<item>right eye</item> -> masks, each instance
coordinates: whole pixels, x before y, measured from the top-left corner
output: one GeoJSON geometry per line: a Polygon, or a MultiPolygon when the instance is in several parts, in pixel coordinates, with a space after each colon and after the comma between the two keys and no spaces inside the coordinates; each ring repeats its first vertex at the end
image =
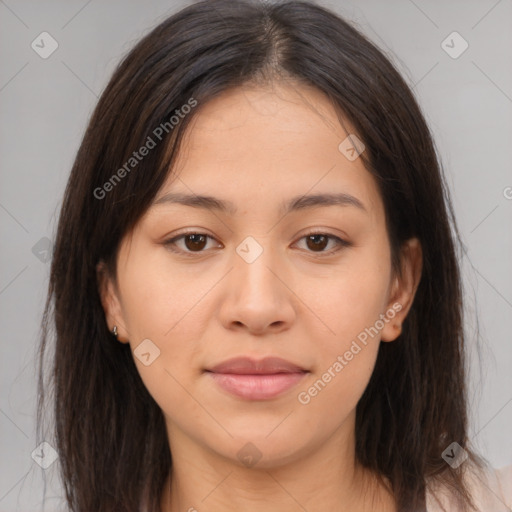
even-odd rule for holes
{"type": "Polygon", "coordinates": [[[205,252],[204,249],[208,239],[216,240],[214,238],[204,233],[191,232],[187,232],[174,237],[164,242],[163,245],[169,248],[171,251],[184,254],[188,256],[194,253],[198,253],[205,252]],[[178,242],[183,242],[183,246],[179,247],[178,242]]]}

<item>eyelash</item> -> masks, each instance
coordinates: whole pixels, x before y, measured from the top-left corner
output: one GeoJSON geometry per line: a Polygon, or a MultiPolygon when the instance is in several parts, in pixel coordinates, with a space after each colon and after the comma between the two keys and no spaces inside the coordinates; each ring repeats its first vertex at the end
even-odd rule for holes
{"type": "MultiPolygon", "coordinates": [[[[207,238],[215,240],[213,237],[205,233],[201,233],[196,231],[189,231],[176,236],[163,242],[163,245],[173,252],[185,255],[187,257],[194,257],[195,255],[199,255],[206,252],[206,250],[196,251],[191,251],[175,248],[177,241],[191,235],[197,235],[206,236],[207,238]]],[[[322,257],[332,256],[343,248],[352,246],[352,243],[340,238],[340,237],[327,233],[319,231],[314,231],[303,236],[298,240],[302,240],[310,236],[321,235],[335,241],[337,243],[338,247],[333,250],[327,251],[318,251],[320,252],[308,251],[312,254],[322,257]]]]}

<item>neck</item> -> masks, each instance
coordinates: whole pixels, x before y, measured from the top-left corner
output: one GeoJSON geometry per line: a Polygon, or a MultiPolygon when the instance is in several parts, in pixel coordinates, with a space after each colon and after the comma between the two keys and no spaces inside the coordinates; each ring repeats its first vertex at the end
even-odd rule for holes
{"type": "Polygon", "coordinates": [[[247,468],[234,461],[197,444],[181,431],[173,427],[168,427],[173,463],[172,473],[162,496],[162,511],[167,512],[213,510],[255,512],[261,511],[263,505],[266,512],[296,512],[301,509],[310,512],[346,510],[353,512],[365,512],[378,509],[383,512],[396,511],[390,491],[378,481],[373,474],[356,463],[355,454],[354,417],[337,429],[323,445],[295,455],[292,460],[285,462],[267,462],[264,467],[247,468]]]}

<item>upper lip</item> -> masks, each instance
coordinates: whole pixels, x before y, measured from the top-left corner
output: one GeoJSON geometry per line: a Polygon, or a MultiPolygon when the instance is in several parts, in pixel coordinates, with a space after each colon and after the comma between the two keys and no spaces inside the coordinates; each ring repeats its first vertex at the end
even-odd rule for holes
{"type": "Polygon", "coordinates": [[[248,357],[235,357],[207,369],[207,371],[215,373],[246,374],[265,374],[288,373],[302,373],[308,371],[298,365],[278,357],[267,357],[259,360],[248,357]]]}

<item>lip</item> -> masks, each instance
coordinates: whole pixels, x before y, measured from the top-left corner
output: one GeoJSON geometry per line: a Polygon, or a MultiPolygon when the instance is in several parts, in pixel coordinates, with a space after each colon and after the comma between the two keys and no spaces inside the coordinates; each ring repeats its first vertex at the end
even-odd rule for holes
{"type": "Polygon", "coordinates": [[[300,366],[278,357],[267,357],[260,360],[242,356],[243,357],[237,357],[227,360],[208,369],[208,371],[216,373],[247,374],[255,375],[260,374],[293,373],[302,372],[306,372],[306,370],[300,366]]]}
{"type": "Polygon", "coordinates": [[[301,366],[277,357],[268,357],[260,360],[256,360],[248,357],[237,357],[223,362],[205,371],[219,387],[231,394],[247,400],[265,400],[274,398],[284,393],[296,385],[309,372],[301,366]]]}

